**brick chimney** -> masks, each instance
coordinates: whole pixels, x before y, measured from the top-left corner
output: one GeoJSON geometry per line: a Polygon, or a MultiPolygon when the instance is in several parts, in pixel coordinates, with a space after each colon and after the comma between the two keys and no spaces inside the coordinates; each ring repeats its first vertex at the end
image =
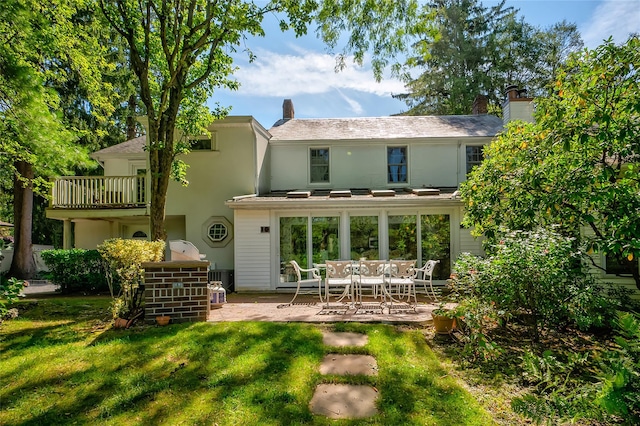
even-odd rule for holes
{"type": "Polygon", "coordinates": [[[482,95],[478,94],[480,95],[477,95],[474,101],[472,108],[472,114],[475,115],[483,115],[488,113],[488,99],[486,96],[482,95]]]}
{"type": "Polygon", "coordinates": [[[283,103],[283,120],[287,120],[295,118],[294,117],[294,109],[293,104],[291,99],[285,99],[283,103]]]}

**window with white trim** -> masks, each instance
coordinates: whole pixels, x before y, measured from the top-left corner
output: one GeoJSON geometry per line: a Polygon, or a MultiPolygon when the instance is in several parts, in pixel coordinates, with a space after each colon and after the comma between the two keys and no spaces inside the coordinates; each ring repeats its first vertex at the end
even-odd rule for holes
{"type": "Polygon", "coordinates": [[[466,173],[468,174],[475,167],[481,164],[484,157],[483,154],[483,145],[477,146],[466,146],[466,173]]]}
{"type": "Polygon", "coordinates": [[[392,147],[387,147],[387,163],[388,183],[407,183],[407,146],[394,146],[392,147]]]}
{"type": "Polygon", "coordinates": [[[330,179],[329,174],[329,148],[310,148],[310,183],[329,183],[330,179]]]}
{"type": "Polygon", "coordinates": [[[223,216],[212,216],[202,224],[202,239],[211,247],[224,247],[233,239],[233,228],[231,223],[223,216]]]}

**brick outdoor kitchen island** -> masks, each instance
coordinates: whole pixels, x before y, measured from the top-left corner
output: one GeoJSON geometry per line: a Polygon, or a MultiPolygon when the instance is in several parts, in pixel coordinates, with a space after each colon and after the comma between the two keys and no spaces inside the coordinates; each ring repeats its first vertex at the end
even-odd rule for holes
{"type": "Polygon", "coordinates": [[[208,291],[208,275],[209,261],[167,261],[163,262],[142,263],[144,271],[145,322],[154,323],[156,315],[170,316],[173,323],[203,321],[207,320],[209,308],[208,291]]]}

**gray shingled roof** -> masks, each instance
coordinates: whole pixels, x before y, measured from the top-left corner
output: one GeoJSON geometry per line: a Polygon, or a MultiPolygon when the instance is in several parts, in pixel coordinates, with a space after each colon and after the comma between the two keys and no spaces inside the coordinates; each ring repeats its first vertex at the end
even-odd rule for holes
{"type": "Polygon", "coordinates": [[[103,149],[95,152],[91,155],[95,156],[99,156],[103,154],[117,154],[121,153],[126,154],[140,153],[144,152],[144,147],[146,143],[146,135],[143,135],[136,138],[103,149]]]}
{"type": "Polygon", "coordinates": [[[363,139],[426,138],[451,137],[492,137],[503,130],[503,121],[497,117],[490,115],[454,115],[449,116],[400,116],[357,118],[303,119],[279,120],[269,131],[273,137],[272,141],[303,140],[333,140],[340,139],[344,140],[363,139]]]}

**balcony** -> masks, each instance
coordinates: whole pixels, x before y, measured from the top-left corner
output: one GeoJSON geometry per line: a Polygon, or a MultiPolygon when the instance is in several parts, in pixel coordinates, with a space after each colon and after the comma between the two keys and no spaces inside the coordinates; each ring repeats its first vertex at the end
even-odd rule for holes
{"type": "Polygon", "coordinates": [[[148,185],[145,176],[100,176],[92,177],[79,176],[75,177],[60,177],[55,180],[53,187],[50,208],[57,209],[111,209],[134,208],[143,208],[147,206],[149,197],[147,191],[148,185]]]}

